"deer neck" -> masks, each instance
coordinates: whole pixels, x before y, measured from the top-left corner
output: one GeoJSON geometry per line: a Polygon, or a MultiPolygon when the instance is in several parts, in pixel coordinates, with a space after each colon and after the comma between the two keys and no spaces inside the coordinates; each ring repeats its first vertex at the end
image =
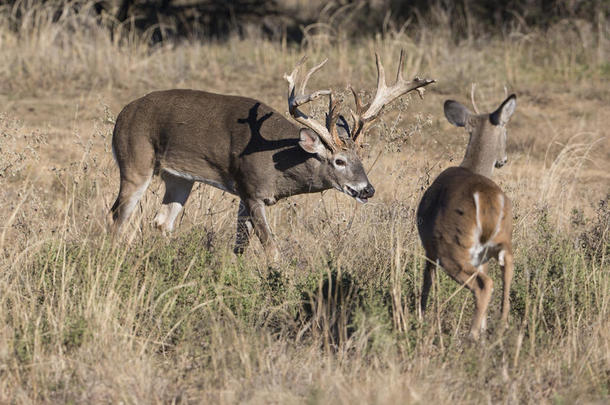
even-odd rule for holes
{"type": "Polygon", "coordinates": [[[460,166],[470,170],[475,173],[490,178],[496,161],[493,145],[489,142],[484,141],[479,134],[473,134],[470,138],[465,154],[464,158],[460,166]]]}

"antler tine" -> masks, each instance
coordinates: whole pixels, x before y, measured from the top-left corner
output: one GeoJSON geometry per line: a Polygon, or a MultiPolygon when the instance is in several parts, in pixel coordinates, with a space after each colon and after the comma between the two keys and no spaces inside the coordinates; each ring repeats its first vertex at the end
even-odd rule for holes
{"type": "Polygon", "coordinates": [[[379,55],[376,53],[376,58],[378,74],[378,81],[377,90],[374,98],[369,107],[362,117],[364,121],[374,120],[382,110],[384,106],[390,103],[397,98],[411,91],[417,90],[421,98],[423,90],[423,87],[436,81],[429,79],[420,79],[416,77],[410,82],[405,81],[402,77],[402,66],[404,62],[404,52],[401,52],[401,57],[399,61],[399,69],[397,73],[397,80],[395,84],[388,88],[385,79],[385,75],[379,55]]]}
{"type": "Polygon", "coordinates": [[[357,112],[352,114],[355,128],[353,138],[356,143],[358,143],[359,137],[365,130],[378,116],[385,106],[401,96],[415,90],[423,98],[424,87],[436,81],[432,79],[420,79],[416,77],[410,82],[404,80],[402,73],[405,57],[405,51],[401,50],[396,77],[396,82],[390,87],[388,87],[385,78],[385,72],[379,54],[375,53],[378,76],[377,81],[377,89],[374,98],[365,110],[361,105],[361,102],[355,91],[352,89],[356,103],[357,112]]]}
{"type": "Polygon", "coordinates": [[[403,66],[404,62],[404,58],[405,54],[404,49],[401,49],[400,54],[399,61],[396,78],[396,83],[403,81],[404,81],[402,74],[403,66]]]}
{"type": "Polygon", "coordinates": [[[341,147],[345,146],[343,140],[339,137],[336,125],[339,117],[339,107],[342,101],[334,99],[331,92],[331,94],[329,97],[329,111],[326,117],[326,126],[328,130],[332,137],[333,141],[337,146],[341,147]]]}
{"type": "Polygon", "coordinates": [[[376,60],[376,64],[378,76],[377,83],[377,93],[379,93],[379,90],[387,88],[385,77],[385,71],[381,61],[381,59],[378,53],[375,53],[376,60]]]}
{"type": "Polygon", "coordinates": [[[475,114],[480,114],[477,106],[475,100],[475,94],[476,84],[474,81],[471,85],[471,101],[475,114]]]}
{"type": "Polygon", "coordinates": [[[356,90],[350,85],[348,86],[354,97],[355,102],[356,112],[350,110],[353,122],[352,128],[349,134],[355,139],[357,138],[357,134],[360,132],[362,124],[361,117],[365,109],[362,103],[362,101],[356,90]]]}
{"type": "Polygon", "coordinates": [[[349,90],[351,91],[354,97],[355,101],[356,108],[357,112],[360,112],[362,108],[362,102],[356,90],[350,85],[348,85],[349,90]]]}
{"type": "Polygon", "coordinates": [[[331,96],[331,90],[319,90],[309,94],[305,94],[305,87],[311,75],[320,69],[327,61],[326,59],[318,65],[313,67],[307,74],[300,87],[300,91],[296,92],[296,86],[297,76],[301,66],[305,61],[307,57],[303,57],[297,64],[290,75],[285,74],[284,77],[289,83],[288,102],[289,111],[292,117],[298,122],[312,129],[334,153],[341,144],[335,144],[333,137],[326,127],[300,111],[298,107],[316,99],[323,95],[327,95],[331,96]]]}
{"type": "Polygon", "coordinates": [[[290,75],[284,75],[284,77],[289,83],[289,94],[293,99],[294,108],[314,100],[323,95],[328,95],[332,92],[329,90],[319,90],[314,92],[309,95],[305,94],[305,88],[308,81],[312,74],[322,68],[327,61],[327,58],[309,71],[302,83],[298,92],[296,90],[296,86],[297,76],[301,66],[306,61],[307,57],[305,55],[297,64],[290,75]]]}
{"type": "Polygon", "coordinates": [[[362,114],[368,108],[370,104],[363,104],[361,99],[356,90],[350,85],[349,84],[349,88],[353,95],[355,100],[356,110],[357,114],[362,114]]]}
{"type": "Polygon", "coordinates": [[[289,86],[289,96],[294,96],[295,89],[296,77],[301,66],[306,60],[308,56],[303,56],[295,66],[293,70],[290,75],[286,74],[284,74],[284,79],[288,80],[289,86]]]}
{"type": "Polygon", "coordinates": [[[321,63],[316,66],[315,66],[309,70],[302,83],[300,89],[300,93],[303,94],[305,93],[305,90],[307,83],[312,75],[319,70],[327,63],[328,59],[324,59],[321,63]]]}

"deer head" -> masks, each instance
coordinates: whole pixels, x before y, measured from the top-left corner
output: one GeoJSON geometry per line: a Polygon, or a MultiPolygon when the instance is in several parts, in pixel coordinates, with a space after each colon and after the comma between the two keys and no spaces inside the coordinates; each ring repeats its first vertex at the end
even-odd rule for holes
{"type": "Polygon", "coordinates": [[[405,53],[401,51],[396,83],[389,88],[386,83],[384,70],[379,57],[376,53],[376,60],[378,75],[376,94],[370,104],[364,105],[355,90],[350,86],[355,99],[356,111],[352,111],[353,123],[351,129],[340,112],[340,103],[333,95],[331,90],[320,90],[307,94],[305,90],[309,78],[326,64],[327,59],[311,69],[304,77],[297,89],[297,75],[306,58],[302,58],[297,64],[291,74],[283,76],[289,82],[288,101],[289,112],[294,119],[307,127],[300,131],[300,147],[308,153],[315,154],[322,163],[333,187],[355,198],[360,202],[365,202],[376,192],[367,177],[358,153],[365,133],[370,126],[379,116],[384,107],[400,96],[416,89],[422,97],[424,86],[434,82],[434,80],[416,78],[411,82],[404,81],[401,72],[405,53]],[[297,108],[322,96],[329,96],[329,102],[325,125],[320,124],[297,108]]]}
{"type": "Polygon", "coordinates": [[[493,167],[499,168],[507,164],[506,144],[507,134],[506,125],[515,110],[516,104],[516,95],[512,94],[504,100],[494,112],[490,113],[479,114],[473,97],[473,103],[474,113],[458,102],[453,100],[447,100],[444,105],[445,116],[452,125],[465,128],[470,137],[462,166],[466,167],[475,172],[489,177],[493,167]]]}

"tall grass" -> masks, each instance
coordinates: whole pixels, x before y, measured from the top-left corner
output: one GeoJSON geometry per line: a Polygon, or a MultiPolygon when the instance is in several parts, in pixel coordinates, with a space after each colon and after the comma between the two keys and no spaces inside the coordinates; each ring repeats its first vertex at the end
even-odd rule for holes
{"type": "Polygon", "coordinates": [[[563,31],[549,41],[546,33],[532,32],[455,44],[442,28],[422,27],[418,39],[397,32],[355,43],[336,37],[309,37],[304,49],[252,38],[210,44],[188,43],[150,47],[145,38],[115,35],[112,40],[85,15],[71,15],[68,9],[54,24],[43,8],[35,9],[18,32],[9,30],[6,19],[0,25],[0,77],[2,102],[19,112],[36,99],[77,105],[76,112],[58,109],[61,131],[53,115],[42,119],[6,111],[0,118],[0,220],[0,402],[118,402],[133,403],[186,402],[245,403],[547,402],[604,401],[609,396],[610,336],[609,220],[607,162],[608,134],[603,113],[608,92],[607,45],[595,50],[563,31]],[[193,87],[254,96],[284,111],[285,85],[280,78],[304,52],[316,60],[328,55],[332,69],[322,70],[316,82],[342,89],[346,78],[361,90],[371,89],[375,76],[372,52],[378,51],[391,71],[400,48],[408,50],[407,74],[425,74],[440,80],[423,101],[409,99],[392,107],[372,133],[365,163],[378,194],[364,207],[333,191],[284,200],[267,212],[285,259],[277,269],[267,269],[257,240],[242,258],[231,253],[236,207],[234,198],[207,186],[195,188],[175,234],[166,239],[152,229],[151,220],[160,203],[161,185],[155,181],[140,205],[123,244],[112,245],[105,231],[104,217],[118,189],[118,174],[108,150],[113,117],[131,97],[157,88],[193,87]],[[495,294],[490,310],[491,332],[478,344],[464,338],[473,309],[472,297],[442,273],[436,278],[430,315],[420,321],[417,310],[424,262],[414,222],[414,210],[423,190],[443,168],[460,161],[466,142],[443,121],[439,107],[445,98],[466,99],[472,81],[479,82],[479,108],[490,110],[501,100],[504,85],[519,93],[519,107],[509,130],[510,164],[494,174],[515,204],[515,275],[509,330],[501,336],[495,331],[501,304],[495,294]]]}

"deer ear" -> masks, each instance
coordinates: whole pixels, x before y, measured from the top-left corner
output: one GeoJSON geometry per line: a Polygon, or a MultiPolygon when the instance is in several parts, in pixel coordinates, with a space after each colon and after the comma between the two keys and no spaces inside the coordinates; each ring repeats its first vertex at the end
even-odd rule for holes
{"type": "Polygon", "coordinates": [[[444,112],[447,119],[450,123],[456,126],[461,127],[465,126],[469,116],[472,115],[468,109],[458,102],[453,100],[447,100],[444,104],[444,112]]]}
{"type": "Polygon", "coordinates": [[[315,132],[311,130],[306,128],[302,128],[299,133],[300,135],[299,146],[307,152],[312,154],[316,154],[320,156],[324,156],[326,152],[326,148],[321,141],[319,137],[315,132]]]}
{"type": "Polygon", "coordinates": [[[490,114],[490,122],[494,125],[505,125],[511,117],[515,110],[516,106],[516,95],[512,94],[504,101],[496,111],[490,114]]]}

